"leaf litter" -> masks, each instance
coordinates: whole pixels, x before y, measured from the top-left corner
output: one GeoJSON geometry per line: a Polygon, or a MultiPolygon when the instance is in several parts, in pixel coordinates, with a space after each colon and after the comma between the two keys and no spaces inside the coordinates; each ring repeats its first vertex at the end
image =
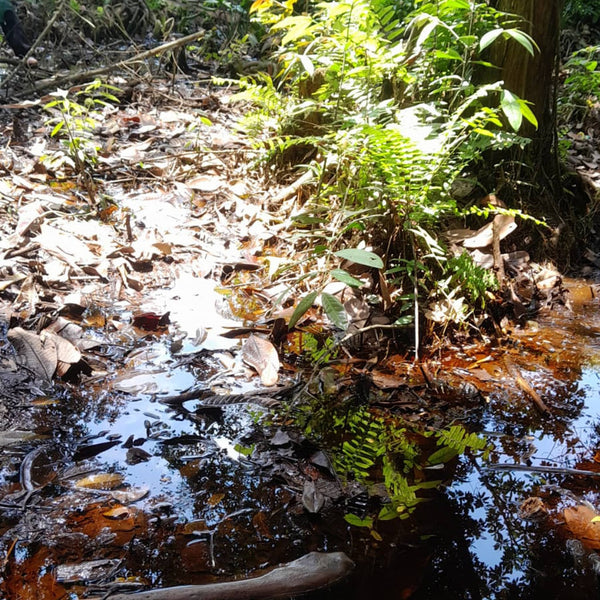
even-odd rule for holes
{"type": "MultiPolygon", "coordinates": [[[[289,538],[309,551],[316,518],[325,514],[327,526],[318,544],[326,546],[346,537],[345,502],[362,508],[363,485],[340,482],[327,453],[290,428],[287,416],[268,415],[264,430],[255,426],[265,409],[202,404],[203,397],[243,397],[256,388],[270,401],[279,382],[290,383],[300,370],[288,356],[306,351],[306,340],[334,324],[349,335],[346,347],[359,366],[346,372],[368,378],[370,404],[435,427],[479,412],[485,403],[506,402],[507,395],[526,413],[528,400],[557,412],[569,410],[551,390],[568,351],[559,349],[549,333],[514,332],[522,347],[546,353],[545,368],[534,374],[518,353],[506,348],[504,360],[484,345],[461,349],[451,360],[433,359],[418,369],[396,354],[370,364],[360,358],[382,343],[381,330],[391,325],[384,314],[376,314],[363,296],[335,283],[320,296],[307,295],[301,315],[291,302],[272,311],[274,301],[289,287],[274,279],[281,268],[296,261],[288,212],[312,180],[304,175],[288,186],[265,185],[249,167],[255,155],[248,141],[231,131],[237,114],[224,93],[210,91],[212,110],[177,109],[158,100],[171,97],[168,88],[155,84],[144,101],[105,111],[98,121],[99,158],[94,170],[97,204],[91,205],[67,160],[49,163],[42,157],[62,150],[39,121],[29,140],[30,152],[13,143],[0,160],[7,176],[0,178],[0,327],[8,342],[0,354],[4,398],[0,412],[0,444],[11,452],[1,465],[7,476],[0,484],[0,503],[8,516],[1,547],[23,551],[42,539],[46,545],[19,563],[28,579],[37,583],[36,560],[53,564],[55,593],[83,592],[90,581],[107,585],[123,576],[139,577],[135,586],[150,572],[161,573],[155,584],[181,583],[181,561],[188,567],[188,581],[211,580],[219,572],[237,573],[235,559],[243,547],[248,564],[258,568],[256,548],[272,553],[271,564],[289,559],[289,538]],[[155,402],[190,390],[204,392],[174,404],[155,402]],[[193,523],[202,523],[202,535],[188,541],[193,523]],[[45,452],[48,438],[60,445],[56,452],[45,452]],[[283,333],[276,335],[277,319],[283,319],[283,333]],[[150,566],[146,574],[138,571],[145,560],[150,566]],[[297,331],[286,331],[291,318],[297,331]]],[[[337,281],[359,290],[380,266],[374,253],[346,250],[337,256],[368,268],[334,272],[337,281]]],[[[563,514],[568,529],[577,538],[597,548],[592,512],[566,507],[563,514]]],[[[335,363],[332,378],[321,372],[315,394],[362,397],[335,363]]],[[[178,90],[192,107],[210,92],[179,82],[178,90]]],[[[464,246],[476,248],[489,238],[489,228],[463,237],[464,246]]],[[[368,528],[354,534],[368,544],[382,535],[368,528]]],[[[19,591],[19,580],[7,577],[3,590],[19,591]]],[[[377,492],[366,503],[379,501],[377,492]]]]}

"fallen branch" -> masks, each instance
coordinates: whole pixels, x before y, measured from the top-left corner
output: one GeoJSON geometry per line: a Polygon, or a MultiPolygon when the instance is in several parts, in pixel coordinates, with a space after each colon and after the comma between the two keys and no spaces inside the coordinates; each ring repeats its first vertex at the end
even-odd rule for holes
{"type": "Polygon", "coordinates": [[[158,589],[132,594],[118,594],[110,596],[110,600],[262,600],[278,598],[286,598],[332,585],[347,576],[354,567],[354,563],[343,552],[327,553],[312,552],[292,562],[279,566],[262,576],[234,581],[201,585],[188,585],[158,589]]]}
{"type": "Polygon", "coordinates": [[[155,48],[148,50],[126,59],[101,67],[82,72],[72,73],[65,75],[59,75],[37,81],[33,86],[22,92],[18,95],[23,96],[38,93],[42,90],[51,87],[58,88],[68,84],[74,84],[92,80],[101,75],[130,66],[135,63],[142,61],[148,58],[174,49],[196,40],[204,35],[204,29],[179,39],[161,45],[155,48]]]}

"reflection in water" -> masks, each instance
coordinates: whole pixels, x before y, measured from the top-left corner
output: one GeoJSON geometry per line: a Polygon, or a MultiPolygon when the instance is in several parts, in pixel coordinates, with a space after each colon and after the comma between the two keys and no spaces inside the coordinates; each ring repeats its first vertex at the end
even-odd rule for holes
{"type": "MultiPolygon", "coordinates": [[[[326,439],[313,446],[309,440],[282,435],[280,421],[258,427],[260,411],[243,407],[201,409],[195,400],[174,408],[160,403],[155,394],[181,392],[215,368],[207,357],[171,366],[166,340],[153,341],[147,353],[131,353],[131,371],[114,380],[114,386],[79,398],[66,395],[54,403],[39,403],[30,409],[38,431],[52,434],[51,450],[34,454],[40,440],[26,441],[23,451],[4,461],[0,521],[0,556],[6,556],[0,590],[6,598],[34,598],[41,588],[49,599],[88,594],[90,582],[58,583],[53,576],[55,566],[101,559],[121,561],[111,583],[126,577],[131,588],[207,582],[245,574],[263,566],[289,561],[311,550],[347,552],[358,565],[350,581],[333,590],[312,593],[311,598],[468,599],[589,598],[598,596],[597,554],[564,525],[563,510],[583,500],[599,508],[598,479],[554,473],[491,469],[481,458],[465,457],[438,477],[449,479],[445,492],[431,493],[408,519],[378,522],[374,528],[350,526],[345,520],[346,499],[332,495],[322,511],[312,514],[303,507],[301,482],[329,466],[311,464],[310,458],[326,439]],[[147,495],[131,504],[108,489],[83,489],[73,484],[92,472],[122,475],[127,490],[150,488],[147,495]],[[22,454],[29,455],[34,483],[28,496],[20,495],[22,454]]],[[[600,394],[598,317],[593,306],[578,315],[558,315],[535,330],[515,331],[512,342],[525,357],[527,380],[553,411],[550,416],[539,415],[525,394],[490,393],[471,410],[456,411],[471,430],[485,432],[494,446],[490,462],[598,471],[595,454],[600,444],[600,394]]],[[[370,424],[365,439],[382,427],[385,419],[370,424]]],[[[367,407],[369,396],[356,394],[353,402],[367,407]]],[[[105,582],[99,588],[101,597],[108,589],[105,582]]]]}

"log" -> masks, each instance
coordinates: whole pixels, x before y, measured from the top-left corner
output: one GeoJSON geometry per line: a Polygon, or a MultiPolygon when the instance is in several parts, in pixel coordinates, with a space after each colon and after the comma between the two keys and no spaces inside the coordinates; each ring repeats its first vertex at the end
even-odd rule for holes
{"type": "Polygon", "coordinates": [[[156,589],[132,594],[118,594],[110,596],[110,600],[260,600],[286,598],[332,585],[346,577],[354,567],[353,561],[343,552],[325,553],[311,552],[289,563],[284,564],[261,576],[239,580],[201,585],[188,585],[156,589]]]}

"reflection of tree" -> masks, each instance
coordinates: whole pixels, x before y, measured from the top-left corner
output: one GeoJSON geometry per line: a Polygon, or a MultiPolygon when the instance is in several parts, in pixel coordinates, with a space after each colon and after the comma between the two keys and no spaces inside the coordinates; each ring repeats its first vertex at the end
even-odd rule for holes
{"type": "Polygon", "coordinates": [[[575,562],[558,530],[548,521],[527,521],[518,516],[518,508],[523,499],[529,496],[535,480],[528,476],[520,478],[511,473],[479,472],[480,487],[476,493],[467,489],[453,489],[448,492],[445,503],[446,511],[443,528],[437,532],[437,543],[422,587],[412,599],[419,600],[451,598],[472,599],[480,598],[501,599],[554,599],[576,600],[585,598],[598,597],[599,583],[587,557],[575,562]]]}

